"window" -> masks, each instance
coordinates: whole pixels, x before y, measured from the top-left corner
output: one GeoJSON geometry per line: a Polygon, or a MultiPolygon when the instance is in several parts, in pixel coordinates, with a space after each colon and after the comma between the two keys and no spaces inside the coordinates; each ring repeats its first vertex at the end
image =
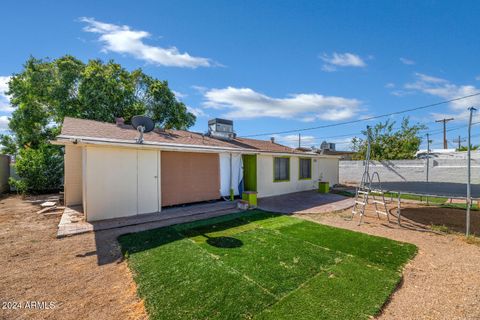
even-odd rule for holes
{"type": "Polygon", "coordinates": [[[311,179],[312,175],[311,171],[312,167],[311,163],[312,159],[306,158],[300,158],[299,167],[299,179],[311,179]]]}
{"type": "Polygon", "coordinates": [[[275,157],[274,160],[274,181],[288,181],[290,178],[290,159],[288,158],[275,157]]]}

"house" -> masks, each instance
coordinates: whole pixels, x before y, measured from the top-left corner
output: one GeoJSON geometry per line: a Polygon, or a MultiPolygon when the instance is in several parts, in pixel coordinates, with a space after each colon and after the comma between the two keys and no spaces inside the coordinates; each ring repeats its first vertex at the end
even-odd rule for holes
{"type": "MultiPolygon", "coordinates": [[[[415,157],[418,159],[426,159],[428,154],[430,158],[441,159],[460,159],[464,160],[467,159],[467,151],[457,151],[457,149],[430,149],[428,153],[426,149],[421,149],[416,152],[415,157]]],[[[480,158],[480,154],[479,150],[471,150],[471,158],[476,159],[480,158]]]]}
{"type": "Polygon", "coordinates": [[[338,183],[338,157],[321,155],[311,152],[303,152],[275,143],[274,139],[267,141],[235,137],[232,121],[215,118],[209,122],[209,132],[204,134],[181,130],[165,130],[157,129],[145,134],[143,143],[136,142],[140,132],[120,121],[115,124],[66,117],[64,121],[61,133],[52,143],[65,146],[65,201],[67,206],[81,205],[88,221],[100,220],[161,211],[162,207],[227,198],[232,194],[239,195],[243,191],[257,191],[259,198],[307,190],[316,189],[319,180],[329,181],[331,185],[338,183]]]}
{"type": "Polygon", "coordinates": [[[341,160],[352,160],[353,156],[357,153],[352,151],[331,150],[317,150],[318,153],[322,155],[326,155],[335,156],[339,157],[341,160]]]}
{"type": "Polygon", "coordinates": [[[324,155],[332,155],[337,156],[342,160],[351,160],[353,156],[354,156],[356,152],[350,151],[344,151],[336,150],[336,144],[334,143],[330,143],[324,140],[321,144],[320,149],[316,150],[317,153],[324,155]]]}

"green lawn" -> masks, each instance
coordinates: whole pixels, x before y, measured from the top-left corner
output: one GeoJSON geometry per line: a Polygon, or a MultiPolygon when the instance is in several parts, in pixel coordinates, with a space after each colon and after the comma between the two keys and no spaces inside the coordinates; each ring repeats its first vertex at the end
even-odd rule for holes
{"type": "Polygon", "coordinates": [[[413,245],[330,227],[291,217],[256,210],[192,223],[178,225],[122,236],[119,240],[138,287],[138,293],[144,300],[150,319],[363,319],[367,319],[379,311],[400,280],[402,266],[415,255],[417,248],[413,245]]]}
{"type": "MultiPolygon", "coordinates": [[[[464,203],[446,203],[440,206],[443,208],[447,208],[458,209],[466,210],[467,208],[466,204],[464,203]]],[[[480,209],[477,204],[472,204],[471,206],[471,210],[475,211],[479,211],[480,209]]]]}
{"type": "MultiPolygon", "coordinates": [[[[427,198],[427,197],[423,195],[401,194],[400,197],[402,199],[413,200],[426,202],[427,198]]],[[[428,199],[429,203],[437,204],[441,204],[445,203],[448,199],[449,198],[441,197],[431,197],[431,195],[428,199]]],[[[393,197],[394,202],[398,197],[398,193],[394,193],[386,192],[385,194],[384,192],[385,199],[389,199],[393,197]]]]}
{"type": "MultiPolygon", "coordinates": [[[[426,202],[427,197],[425,196],[406,194],[401,194],[399,198],[404,199],[413,200],[426,202]]],[[[441,197],[428,197],[428,199],[430,203],[439,204],[444,204],[448,199],[449,198],[441,197]]],[[[334,193],[342,195],[349,197],[355,197],[355,193],[354,191],[352,192],[344,190],[338,190],[340,191],[335,191],[334,193]]],[[[398,197],[398,193],[386,192],[385,191],[384,196],[386,200],[393,198],[394,202],[398,197]]],[[[373,193],[372,191],[371,195],[382,196],[378,193],[373,193]]]]}

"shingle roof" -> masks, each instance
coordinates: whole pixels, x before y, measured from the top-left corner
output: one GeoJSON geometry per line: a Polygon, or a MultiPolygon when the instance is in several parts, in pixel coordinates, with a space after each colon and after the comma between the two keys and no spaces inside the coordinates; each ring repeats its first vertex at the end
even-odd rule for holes
{"type": "MultiPolygon", "coordinates": [[[[155,129],[154,131],[144,134],[144,139],[145,143],[166,143],[199,146],[221,147],[230,148],[249,149],[260,152],[287,153],[305,154],[306,153],[283,145],[269,141],[243,138],[236,138],[228,141],[218,139],[203,135],[199,133],[182,130],[161,130],[155,129]]],[[[127,141],[130,140],[133,142],[138,138],[138,132],[130,125],[119,125],[96,121],[66,117],[64,120],[61,133],[57,138],[60,139],[66,137],[75,137],[90,138],[127,141]]]]}

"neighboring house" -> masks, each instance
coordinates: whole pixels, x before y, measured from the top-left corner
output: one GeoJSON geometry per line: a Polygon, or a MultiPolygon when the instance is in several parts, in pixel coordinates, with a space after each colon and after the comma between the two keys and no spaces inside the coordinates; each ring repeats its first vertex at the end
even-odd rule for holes
{"type": "Polygon", "coordinates": [[[346,151],[328,150],[319,150],[318,153],[322,155],[338,156],[341,160],[351,160],[356,153],[352,151],[346,151]]]}
{"type": "MultiPolygon", "coordinates": [[[[429,153],[430,158],[443,159],[467,159],[467,151],[456,151],[456,149],[430,149],[429,153]]],[[[421,159],[425,159],[427,156],[427,149],[423,149],[416,152],[416,158],[421,159]]],[[[480,150],[471,150],[471,159],[480,159],[480,150]]]]}
{"type": "Polygon", "coordinates": [[[330,143],[326,141],[323,141],[320,146],[320,149],[316,150],[316,152],[322,155],[330,155],[337,156],[342,160],[351,160],[352,158],[355,154],[355,152],[351,151],[342,151],[336,150],[336,144],[334,143],[330,143]]]}
{"type": "Polygon", "coordinates": [[[65,118],[61,134],[52,143],[65,146],[65,201],[67,206],[82,205],[88,221],[106,219],[161,211],[161,207],[212,200],[230,196],[231,191],[238,196],[243,190],[258,191],[258,198],[315,189],[319,180],[329,181],[331,185],[338,183],[338,157],[318,155],[312,152],[303,152],[269,141],[240,138],[234,135],[232,122],[219,119],[209,120],[209,134],[203,134],[180,130],[156,130],[144,134],[144,143],[136,143],[139,133],[132,127],[121,122],[116,124],[70,118],[65,118]]]}

